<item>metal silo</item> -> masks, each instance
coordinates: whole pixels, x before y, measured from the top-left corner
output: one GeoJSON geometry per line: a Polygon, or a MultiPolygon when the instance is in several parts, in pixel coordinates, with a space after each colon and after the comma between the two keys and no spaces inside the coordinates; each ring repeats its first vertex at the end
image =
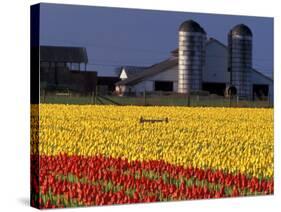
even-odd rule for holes
{"type": "Polygon", "coordinates": [[[247,26],[243,24],[239,24],[232,28],[228,35],[228,39],[229,57],[228,59],[230,75],[230,85],[236,89],[236,94],[239,98],[243,99],[247,99],[251,98],[252,94],[251,81],[252,57],[252,32],[247,26]]]}
{"type": "Polygon", "coordinates": [[[178,93],[190,94],[190,91],[197,91],[202,89],[202,77],[203,67],[205,63],[205,51],[206,33],[202,27],[199,24],[192,20],[189,20],[182,23],[179,29],[179,59],[178,86],[178,93]]]}

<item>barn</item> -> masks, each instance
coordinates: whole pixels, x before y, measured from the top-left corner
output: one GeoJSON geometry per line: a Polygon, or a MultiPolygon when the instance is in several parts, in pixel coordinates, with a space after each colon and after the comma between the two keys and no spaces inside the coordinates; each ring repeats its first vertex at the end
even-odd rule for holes
{"type": "Polygon", "coordinates": [[[95,92],[97,84],[97,71],[87,71],[87,66],[88,60],[86,48],[82,47],[55,46],[44,46],[43,44],[40,48],[40,88],[45,90],[57,90],[66,89],[79,92],[88,93],[95,92]]]}
{"type": "Polygon", "coordinates": [[[259,71],[252,67],[252,33],[246,25],[242,24],[236,26],[231,29],[228,35],[228,46],[222,43],[216,39],[211,37],[207,39],[206,32],[199,24],[192,20],[189,20],[181,24],[179,31],[179,47],[171,51],[170,55],[167,59],[149,67],[137,67],[123,68],[119,76],[120,80],[116,84],[115,89],[117,94],[121,95],[140,95],[146,92],[167,92],[188,94],[192,94],[192,92],[205,91],[211,94],[215,94],[220,96],[235,95],[243,99],[250,99],[273,98],[273,80],[259,71]]]}

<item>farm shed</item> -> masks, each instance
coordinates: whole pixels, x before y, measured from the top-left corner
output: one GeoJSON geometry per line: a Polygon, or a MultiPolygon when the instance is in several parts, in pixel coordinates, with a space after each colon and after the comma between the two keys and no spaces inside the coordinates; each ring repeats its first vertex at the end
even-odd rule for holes
{"type": "Polygon", "coordinates": [[[87,52],[85,48],[81,47],[73,47],[51,46],[40,46],[40,78],[41,88],[48,89],[60,89],[65,88],[76,91],[83,92],[91,92],[95,91],[97,83],[97,72],[93,71],[87,71],[87,65],[88,61],[87,52]]]}

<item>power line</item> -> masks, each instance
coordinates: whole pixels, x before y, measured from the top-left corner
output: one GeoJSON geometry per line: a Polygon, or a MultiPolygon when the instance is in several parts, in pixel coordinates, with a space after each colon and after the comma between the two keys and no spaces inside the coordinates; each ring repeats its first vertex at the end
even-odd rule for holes
{"type": "MultiPolygon", "coordinates": [[[[126,48],[118,46],[106,45],[102,44],[102,45],[90,43],[81,43],[73,41],[69,42],[67,42],[71,45],[88,46],[90,46],[105,49],[103,48],[107,48],[114,49],[120,51],[126,51],[143,52],[158,53],[157,56],[160,52],[160,54],[164,54],[167,56],[166,54],[172,52],[170,51],[163,51],[151,49],[146,49],[138,48],[132,47],[134,48],[128,47],[130,48],[126,47],[126,48]]],[[[273,59],[271,58],[260,58],[255,57],[251,59],[254,60],[259,60],[272,61],[273,63],[273,59]]],[[[216,58],[221,57],[223,56],[215,55],[206,55],[209,57],[214,57],[216,58]]],[[[176,49],[175,47],[173,50],[176,49]]],[[[65,42],[64,40],[63,42],[65,42]]]]}
{"type": "MultiPolygon", "coordinates": [[[[72,42],[67,42],[68,44],[66,45],[74,45],[85,46],[89,46],[99,48],[104,48],[102,49],[106,48],[115,49],[119,51],[124,51],[122,50],[130,51],[143,52],[141,51],[146,52],[151,52],[165,54],[163,53],[167,54],[169,52],[165,51],[161,51],[150,49],[145,49],[132,47],[126,48],[118,46],[112,46],[112,45],[110,46],[102,44],[103,45],[96,44],[82,43],[76,42],[70,41],[72,42]]],[[[60,40],[65,43],[67,43],[63,40],[60,40]]]]}
{"type": "MultiPolygon", "coordinates": [[[[92,58],[88,58],[89,61],[94,61],[95,64],[96,60],[99,64],[99,62],[106,63],[127,63],[121,60],[112,60],[96,58],[97,59],[92,58]]],[[[159,57],[161,58],[149,59],[141,59],[142,64],[143,62],[146,63],[154,63],[158,60],[162,60],[166,59],[163,57],[159,57]]]]}
{"type": "MultiPolygon", "coordinates": [[[[141,62],[142,64],[140,65],[135,65],[136,63],[137,62],[133,62],[129,64],[125,62],[119,60],[118,62],[117,60],[111,61],[107,60],[102,60],[102,62],[89,62],[88,65],[92,65],[107,66],[116,67],[125,66],[145,66],[145,67],[157,64],[159,61],[158,62],[154,60],[148,61],[146,61],[142,60],[141,62]],[[142,65],[144,64],[142,63],[147,63],[146,65],[142,65]],[[152,64],[150,63],[153,62],[152,64]]],[[[265,72],[271,73],[273,70],[273,68],[269,67],[261,66],[254,63],[254,68],[262,69],[264,73],[265,72]]],[[[97,61],[99,60],[94,60],[97,61]]],[[[138,61],[137,63],[139,63],[138,61]]]]}
{"type": "MultiPolygon", "coordinates": [[[[93,61],[103,61],[111,63],[112,62],[123,63],[123,61],[121,60],[112,60],[104,59],[98,58],[100,59],[94,58],[88,58],[88,60],[93,61]]],[[[156,63],[158,62],[155,60],[159,59],[163,60],[168,57],[160,57],[160,58],[147,60],[147,59],[145,60],[141,58],[141,62],[149,62],[147,63],[151,62],[156,63]]],[[[228,58],[226,57],[218,56],[214,56],[210,58],[208,57],[205,58],[208,59],[213,59],[222,58],[228,60],[228,58]]],[[[258,60],[254,61],[252,61],[252,63],[257,64],[263,65],[265,63],[261,62],[263,63],[257,63],[258,60]]]]}
{"type": "MultiPolygon", "coordinates": [[[[163,56],[163,57],[158,53],[165,54],[165,57],[169,56],[171,51],[167,52],[168,51],[158,51],[149,49],[133,48],[126,48],[118,46],[107,46],[103,44],[102,45],[98,45],[94,44],[84,43],[82,46],[91,46],[99,48],[106,48],[115,49],[119,51],[125,51],[144,52],[157,53],[157,57],[159,57],[159,59],[164,59],[164,54],[163,56]]],[[[101,66],[113,67],[128,66],[135,66],[132,64],[127,64],[119,60],[108,60],[98,59],[103,61],[105,62],[92,62],[88,63],[88,65],[101,66]]],[[[259,58],[253,57],[252,60],[254,64],[257,64],[257,61],[267,61],[268,63],[272,62],[273,64],[273,59],[269,58],[259,58]]],[[[225,56],[213,55],[209,54],[205,57],[209,59],[226,58],[225,56]]],[[[256,66],[263,70],[264,73],[270,73],[271,75],[273,69],[271,68],[263,68],[260,66],[256,66]]],[[[156,64],[155,59],[148,60],[146,59],[141,61],[147,63],[152,64],[150,63],[156,64]]],[[[81,46],[81,45],[81,43],[73,41],[71,42],[67,42],[72,44],[69,45],[77,45],[81,46]]],[[[92,61],[97,61],[97,59],[91,58],[88,59],[92,61]]]]}
{"type": "MultiPolygon", "coordinates": [[[[129,64],[113,64],[105,63],[107,64],[103,63],[88,63],[89,65],[96,66],[109,67],[113,67],[118,68],[124,66],[133,66],[135,65],[129,64]]],[[[270,74],[270,76],[273,72],[273,71],[261,69],[263,70],[258,72],[270,74]]],[[[218,71],[218,69],[208,69],[208,71],[218,71]]],[[[151,66],[146,67],[149,69],[151,66]]],[[[255,69],[258,69],[254,67],[252,67],[255,69]]]]}

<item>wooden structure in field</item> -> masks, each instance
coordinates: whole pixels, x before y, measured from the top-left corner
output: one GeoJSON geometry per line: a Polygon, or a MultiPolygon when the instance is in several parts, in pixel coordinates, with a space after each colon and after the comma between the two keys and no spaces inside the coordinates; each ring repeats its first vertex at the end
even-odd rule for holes
{"type": "Polygon", "coordinates": [[[88,59],[86,49],[82,47],[73,47],[51,46],[40,46],[40,85],[41,89],[54,90],[67,89],[79,92],[87,93],[92,92],[96,92],[97,80],[97,71],[87,71],[87,67],[88,59]]]}

